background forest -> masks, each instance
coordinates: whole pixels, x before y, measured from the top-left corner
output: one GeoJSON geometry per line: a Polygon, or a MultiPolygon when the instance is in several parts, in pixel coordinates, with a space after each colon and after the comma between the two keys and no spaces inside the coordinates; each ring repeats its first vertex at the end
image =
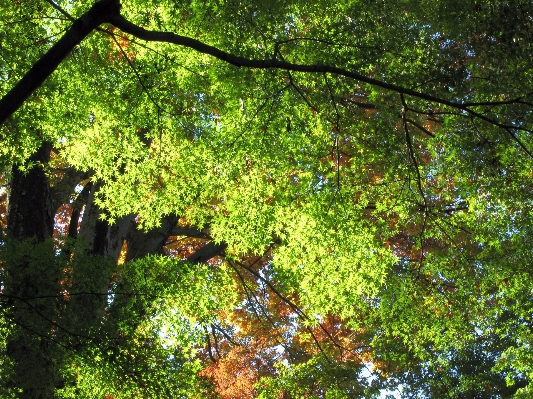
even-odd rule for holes
{"type": "Polygon", "coordinates": [[[407,0],[399,1],[319,0],[99,0],[0,0],[0,230],[0,397],[28,399],[75,398],[263,398],[380,398],[387,392],[403,398],[532,398],[533,360],[533,2],[521,0],[407,0]]]}

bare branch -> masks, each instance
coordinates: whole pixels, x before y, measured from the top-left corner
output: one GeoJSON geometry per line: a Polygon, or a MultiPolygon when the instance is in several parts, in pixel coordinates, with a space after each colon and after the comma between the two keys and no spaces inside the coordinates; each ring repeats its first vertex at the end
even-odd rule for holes
{"type": "Polygon", "coordinates": [[[44,0],[48,3],[61,14],[67,18],[69,20],[73,22],[75,22],[75,18],[71,16],[71,15],[58,5],[52,0],[44,0]]]}
{"type": "Polygon", "coordinates": [[[215,244],[214,242],[210,242],[199,249],[186,259],[190,263],[204,263],[216,256],[220,255],[224,252],[227,247],[226,243],[219,244],[215,244]]]}
{"type": "Polygon", "coordinates": [[[400,95],[403,108],[401,116],[406,137],[405,136],[408,149],[409,155],[413,163],[417,176],[417,186],[420,193],[423,199],[424,203],[424,212],[427,212],[427,200],[423,191],[422,185],[422,181],[418,163],[415,156],[414,151],[412,144],[410,133],[408,128],[406,115],[408,108],[403,95],[400,95]]]}
{"type": "Polygon", "coordinates": [[[419,124],[415,121],[409,118],[405,118],[405,121],[411,124],[420,130],[427,135],[433,138],[435,137],[435,134],[425,128],[419,124]]]}

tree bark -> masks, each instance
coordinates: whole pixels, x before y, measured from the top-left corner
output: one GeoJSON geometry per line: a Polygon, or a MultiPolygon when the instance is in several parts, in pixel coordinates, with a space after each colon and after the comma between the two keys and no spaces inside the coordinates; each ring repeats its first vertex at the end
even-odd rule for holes
{"type": "Polygon", "coordinates": [[[54,395],[56,370],[54,363],[53,320],[57,314],[60,271],[54,259],[54,248],[51,240],[54,224],[54,212],[49,183],[44,169],[50,158],[51,143],[44,143],[30,160],[34,165],[26,174],[14,166],[13,168],[8,199],[8,235],[3,254],[8,260],[3,259],[6,274],[4,296],[9,299],[6,308],[6,315],[13,325],[7,338],[7,355],[14,362],[13,385],[22,390],[19,398],[24,399],[52,399],[54,395]]]}
{"type": "Polygon", "coordinates": [[[171,232],[176,225],[178,218],[174,215],[170,215],[163,218],[162,222],[160,227],[153,229],[148,232],[144,232],[137,229],[137,224],[133,221],[131,222],[129,231],[126,238],[128,250],[127,252],[126,261],[129,261],[140,258],[150,254],[164,254],[163,248],[171,232]]]}
{"type": "Polygon", "coordinates": [[[209,242],[203,247],[199,249],[186,259],[191,263],[205,263],[216,256],[223,254],[227,247],[226,243],[217,244],[213,242],[209,242]]]}
{"type": "MultiPolygon", "coordinates": [[[[107,294],[120,253],[133,216],[127,216],[120,219],[113,224],[101,219],[102,213],[93,201],[102,182],[89,183],[84,189],[88,191],[88,196],[80,228],[79,235],[81,246],[75,249],[72,274],[71,298],[69,300],[69,305],[63,317],[63,321],[70,331],[74,332],[81,337],[86,337],[100,325],[105,312],[108,299],[107,294]]],[[[79,213],[73,211],[71,223],[72,228],[69,234],[74,235],[74,230],[78,223],[79,213]]]]}
{"type": "Polygon", "coordinates": [[[36,164],[27,172],[21,171],[18,167],[14,166],[12,172],[12,178],[10,184],[8,198],[8,216],[7,221],[9,234],[13,238],[20,240],[28,239],[33,237],[42,242],[52,237],[54,222],[55,209],[53,209],[53,205],[49,183],[43,168],[48,162],[50,158],[51,143],[45,142],[30,159],[30,164],[36,164]]]}
{"type": "Polygon", "coordinates": [[[133,215],[126,216],[119,219],[113,224],[111,224],[101,218],[102,214],[101,210],[95,205],[94,201],[96,193],[101,185],[101,183],[95,183],[91,186],[81,225],[79,234],[87,250],[91,254],[111,258],[115,264],[119,257],[122,246],[127,233],[133,220],[133,215]]]}

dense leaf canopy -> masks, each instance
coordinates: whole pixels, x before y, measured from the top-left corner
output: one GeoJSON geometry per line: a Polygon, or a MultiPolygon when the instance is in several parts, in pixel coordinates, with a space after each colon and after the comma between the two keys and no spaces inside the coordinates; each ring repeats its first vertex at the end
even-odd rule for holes
{"type": "Polygon", "coordinates": [[[0,0],[0,167],[9,195],[2,191],[3,206],[9,212],[0,249],[2,350],[2,397],[203,398],[329,398],[378,397],[386,391],[408,398],[472,397],[477,398],[530,397],[533,374],[533,231],[533,3],[521,0],[432,1],[182,0],[100,0],[93,5],[77,0],[0,0]],[[55,214],[53,232],[31,233],[24,204],[34,202],[30,225],[42,225],[55,214]],[[46,371],[30,371],[32,358],[46,371]]]}

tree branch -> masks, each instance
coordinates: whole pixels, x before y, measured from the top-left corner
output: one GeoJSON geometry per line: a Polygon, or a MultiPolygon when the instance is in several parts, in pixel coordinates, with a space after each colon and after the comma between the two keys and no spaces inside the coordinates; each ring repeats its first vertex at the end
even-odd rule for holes
{"type": "Polygon", "coordinates": [[[238,67],[243,67],[261,69],[279,69],[298,72],[321,73],[330,73],[343,76],[399,93],[454,107],[454,108],[465,109],[468,105],[444,99],[397,85],[392,84],[371,78],[367,76],[330,65],[322,65],[318,64],[304,65],[297,64],[275,59],[250,59],[232,54],[197,40],[170,32],[160,32],[147,30],[134,24],[118,14],[111,17],[109,22],[124,32],[132,35],[142,40],[158,42],[165,42],[190,48],[199,52],[210,55],[218,59],[238,67]]]}
{"type": "Polygon", "coordinates": [[[400,95],[403,108],[401,114],[402,122],[404,129],[406,137],[405,137],[407,145],[409,155],[412,161],[415,170],[417,175],[417,186],[420,193],[424,202],[424,212],[427,213],[427,200],[422,187],[422,180],[417,160],[416,159],[412,143],[411,138],[407,124],[407,119],[406,115],[408,108],[403,95],[400,95]]]}
{"type": "Polygon", "coordinates": [[[119,15],[120,9],[120,4],[119,0],[99,0],[88,11],[78,18],[57,43],[38,60],[24,76],[0,101],[0,126],[16,111],[17,111],[36,89],[40,87],[47,78],[52,74],[71,51],[78,44],[95,29],[101,24],[108,21],[112,15],[119,15]]]}
{"type": "Polygon", "coordinates": [[[209,242],[208,244],[199,249],[186,259],[190,263],[204,263],[216,256],[222,254],[227,247],[226,243],[217,244],[213,242],[209,242]]]}

